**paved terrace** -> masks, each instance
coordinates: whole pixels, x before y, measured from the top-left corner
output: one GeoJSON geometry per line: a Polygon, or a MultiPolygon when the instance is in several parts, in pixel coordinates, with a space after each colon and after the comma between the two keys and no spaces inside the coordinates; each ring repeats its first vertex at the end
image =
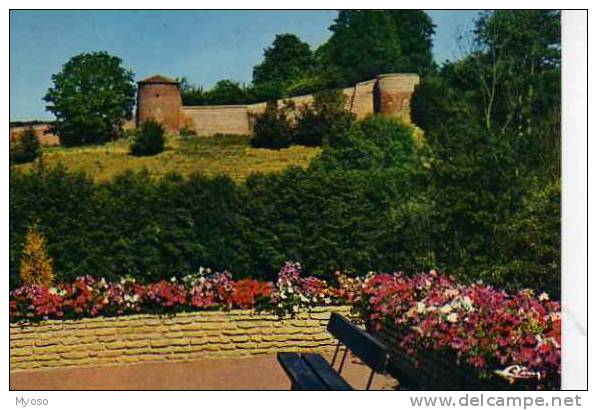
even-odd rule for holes
{"type": "MultiPolygon", "coordinates": [[[[218,359],[207,359],[184,363],[162,362],[88,368],[66,368],[51,370],[27,371],[18,371],[10,373],[10,389],[15,390],[289,390],[290,384],[287,377],[277,361],[275,355],[266,355],[246,358],[218,359]]],[[[364,389],[370,370],[357,359],[349,356],[346,361],[342,375],[355,389],[364,389]]],[[[371,389],[385,390],[396,389],[397,380],[381,375],[376,375],[371,389]]]]}

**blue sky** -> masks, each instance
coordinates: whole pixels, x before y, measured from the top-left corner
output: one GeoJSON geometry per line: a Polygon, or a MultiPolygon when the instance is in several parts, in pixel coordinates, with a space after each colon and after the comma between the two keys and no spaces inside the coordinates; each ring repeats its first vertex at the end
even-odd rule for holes
{"type": "MultiPolygon", "coordinates": [[[[137,79],[158,73],[173,77],[187,77],[191,82],[209,87],[221,79],[232,79],[247,83],[251,81],[252,67],[261,60],[263,49],[271,44],[275,34],[290,32],[295,34],[315,48],[327,40],[330,34],[328,28],[337,14],[337,11],[10,11],[10,120],[51,119],[52,115],[45,111],[45,104],[41,99],[51,84],[51,75],[59,71],[62,65],[71,57],[82,52],[105,50],[122,58],[125,66],[133,70],[137,79]]],[[[459,30],[469,28],[478,11],[428,11],[437,27],[434,42],[435,61],[441,62],[459,56],[455,38],[459,30]]]]}

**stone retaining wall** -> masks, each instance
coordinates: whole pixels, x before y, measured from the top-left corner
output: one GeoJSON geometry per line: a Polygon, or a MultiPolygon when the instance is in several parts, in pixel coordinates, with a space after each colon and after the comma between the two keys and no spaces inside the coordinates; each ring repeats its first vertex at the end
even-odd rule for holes
{"type": "Polygon", "coordinates": [[[350,315],[350,306],[317,308],[308,313],[301,313],[294,318],[280,319],[275,315],[258,314],[249,310],[234,310],[227,312],[204,312],[182,313],[175,316],[138,315],[110,318],[97,318],[77,320],[48,321],[37,324],[10,324],[10,371],[48,368],[73,367],[85,367],[153,361],[188,361],[202,358],[248,356],[272,353],[279,351],[324,351],[332,348],[334,341],[325,329],[332,310],[345,315],[350,315]]]}

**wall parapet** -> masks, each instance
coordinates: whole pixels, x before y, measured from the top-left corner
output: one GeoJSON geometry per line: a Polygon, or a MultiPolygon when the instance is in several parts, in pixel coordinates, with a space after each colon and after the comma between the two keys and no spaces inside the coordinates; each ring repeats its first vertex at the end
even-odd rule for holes
{"type": "Polygon", "coordinates": [[[335,342],[325,329],[330,315],[333,311],[350,316],[350,306],[317,308],[298,314],[294,317],[281,319],[274,315],[257,313],[251,310],[212,311],[180,313],[175,316],[163,316],[143,314],[130,316],[59,321],[55,320],[32,324],[10,324],[10,371],[71,367],[89,367],[157,361],[175,361],[182,362],[205,358],[250,356],[274,353],[278,351],[326,351],[333,348],[335,342]]]}

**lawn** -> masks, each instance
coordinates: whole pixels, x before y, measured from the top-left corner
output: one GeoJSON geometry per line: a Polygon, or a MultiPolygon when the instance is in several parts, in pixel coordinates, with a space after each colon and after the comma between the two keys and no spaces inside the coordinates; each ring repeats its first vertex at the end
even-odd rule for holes
{"type": "MultiPolygon", "coordinates": [[[[278,171],[293,165],[306,167],[311,159],[320,153],[322,149],[296,146],[281,150],[257,149],[249,147],[249,136],[233,135],[222,135],[210,137],[184,137],[172,136],[168,138],[165,151],[157,155],[148,157],[136,157],[129,154],[130,140],[123,139],[103,145],[71,148],[57,147],[43,148],[43,160],[47,167],[62,163],[68,170],[83,171],[98,181],[105,181],[127,170],[139,170],[145,168],[154,176],[161,176],[173,171],[183,175],[189,175],[196,172],[211,176],[220,175],[227,175],[237,182],[243,181],[251,173],[269,173],[278,171]]],[[[32,167],[32,163],[14,166],[18,170],[25,170],[32,167]]]]}

